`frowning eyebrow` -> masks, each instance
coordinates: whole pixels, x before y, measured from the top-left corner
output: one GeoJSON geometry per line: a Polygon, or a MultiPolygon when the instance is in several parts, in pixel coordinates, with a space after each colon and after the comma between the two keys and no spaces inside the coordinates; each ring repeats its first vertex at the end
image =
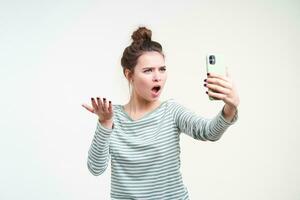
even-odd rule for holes
{"type": "MultiPolygon", "coordinates": [[[[145,67],[141,69],[144,69],[142,70],[147,69],[152,69],[156,67],[145,67]]],[[[157,67],[160,68],[166,68],[166,66],[159,66],[161,67],[157,67]]]]}

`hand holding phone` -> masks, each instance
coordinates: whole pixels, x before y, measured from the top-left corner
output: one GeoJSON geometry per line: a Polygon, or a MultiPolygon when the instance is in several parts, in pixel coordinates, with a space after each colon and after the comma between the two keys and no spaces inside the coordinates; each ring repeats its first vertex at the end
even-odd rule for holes
{"type": "MultiPolygon", "coordinates": [[[[207,54],[206,59],[206,69],[207,73],[213,73],[218,74],[224,76],[226,76],[226,70],[223,58],[223,56],[219,54],[207,54]]],[[[214,97],[209,96],[209,99],[212,100],[219,100],[214,98],[212,98],[214,97]]],[[[211,91],[216,92],[210,89],[208,90],[211,91]]]]}

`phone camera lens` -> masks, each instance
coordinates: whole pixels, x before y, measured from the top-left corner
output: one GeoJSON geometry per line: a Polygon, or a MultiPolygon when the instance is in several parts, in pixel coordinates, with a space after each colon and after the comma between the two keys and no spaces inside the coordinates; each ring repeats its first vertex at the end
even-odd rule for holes
{"type": "Polygon", "coordinates": [[[209,58],[209,63],[212,65],[216,64],[215,63],[215,56],[214,55],[210,55],[209,58]]]}

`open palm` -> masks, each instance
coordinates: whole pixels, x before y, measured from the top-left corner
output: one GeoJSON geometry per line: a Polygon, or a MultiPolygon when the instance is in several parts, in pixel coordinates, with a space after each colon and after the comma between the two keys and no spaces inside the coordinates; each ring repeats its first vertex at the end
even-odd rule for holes
{"type": "Polygon", "coordinates": [[[113,114],[112,104],[110,100],[107,104],[107,101],[104,97],[102,102],[101,98],[100,98],[98,96],[96,101],[94,98],[91,98],[91,102],[92,106],[90,106],[86,104],[82,104],[82,106],[92,113],[96,114],[99,118],[99,121],[108,121],[112,120],[113,114]]]}

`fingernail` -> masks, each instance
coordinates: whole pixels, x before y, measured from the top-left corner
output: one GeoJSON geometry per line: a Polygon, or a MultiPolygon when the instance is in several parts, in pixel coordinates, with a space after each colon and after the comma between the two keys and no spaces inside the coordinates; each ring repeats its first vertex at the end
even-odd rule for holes
{"type": "Polygon", "coordinates": [[[208,91],[206,91],[206,94],[208,94],[208,91]]]}
{"type": "Polygon", "coordinates": [[[207,73],[208,77],[210,74],[211,73],[207,73]]]}
{"type": "Polygon", "coordinates": [[[205,88],[207,85],[208,84],[204,84],[205,88]]]}
{"type": "Polygon", "coordinates": [[[111,101],[108,102],[111,103],[111,101]]]}
{"type": "Polygon", "coordinates": [[[208,81],[206,80],[208,79],[204,79],[204,82],[208,81]]]}
{"type": "Polygon", "coordinates": [[[104,101],[106,101],[106,98],[103,98],[104,101]]]}
{"type": "Polygon", "coordinates": [[[97,97],[97,101],[98,100],[101,98],[97,97]]]}
{"type": "Polygon", "coordinates": [[[91,98],[91,100],[94,100],[94,98],[91,98]]]}

